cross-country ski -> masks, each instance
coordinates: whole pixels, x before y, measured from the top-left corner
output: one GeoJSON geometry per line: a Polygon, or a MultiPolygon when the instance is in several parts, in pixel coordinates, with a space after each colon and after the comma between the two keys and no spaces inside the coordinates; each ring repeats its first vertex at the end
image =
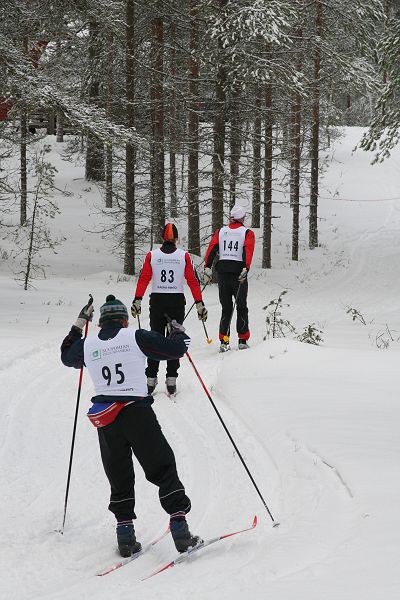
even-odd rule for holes
{"type": "Polygon", "coordinates": [[[104,576],[119,569],[124,566],[144,555],[169,534],[170,531],[168,526],[168,529],[160,536],[149,543],[145,545],[137,552],[133,554],[129,557],[125,558],[109,567],[97,573],[98,576],[104,576]]]}
{"type": "Polygon", "coordinates": [[[185,552],[179,555],[174,559],[170,562],[157,569],[148,575],[142,578],[142,582],[166,570],[184,562],[189,559],[192,555],[198,552],[215,543],[228,538],[251,530],[255,528],[257,524],[257,516],[254,516],[251,526],[244,529],[212,538],[204,540],[199,541],[195,546],[190,548],[185,552]]]}

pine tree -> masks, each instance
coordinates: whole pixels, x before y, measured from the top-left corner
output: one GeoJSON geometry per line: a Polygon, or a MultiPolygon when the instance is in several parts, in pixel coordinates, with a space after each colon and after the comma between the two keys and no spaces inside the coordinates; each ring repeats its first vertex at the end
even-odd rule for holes
{"type": "Polygon", "coordinates": [[[187,145],[188,143],[188,182],[187,186],[188,202],[188,251],[196,255],[200,255],[200,222],[199,199],[199,148],[200,144],[199,135],[199,117],[197,111],[197,106],[199,98],[199,66],[197,56],[199,52],[199,32],[198,11],[199,9],[197,0],[190,0],[190,35],[189,48],[190,52],[189,57],[189,105],[188,128],[187,145]]]}
{"type": "MultiPolygon", "coordinates": [[[[129,142],[126,145],[126,165],[125,169],[126,183],[125,217],[124,254],[124,274],[135,274],[135,214],[136,208],[135,199],[135,183],[136,151],[133,143],[129,142]]],[[[135,0],[126,0],[126,107],[126,124],[128,128],[133,129],[135,125],[135,59],[134,55],[135,47],[135,0]]]]}
{"type": "MultiPolygon", "coordinates": [[[[400,114],[398,101],[400,93],[400,67],[399,63],[400,43],[400,6],[397,0],[388,0],[385,4],[385,10],[381,18],[382,34],[377,47],[377,64],[379,72],[379,78],[377,84],[377,98],[368,132],[364,136],[360,144],[361,149],[376,152],[375,161],[382,161],[390,156],[392,149],[400,142],[400,114]]],[[[377,8],[376,13],[369,17],[379,20],[380,14],[377,8]]]]}

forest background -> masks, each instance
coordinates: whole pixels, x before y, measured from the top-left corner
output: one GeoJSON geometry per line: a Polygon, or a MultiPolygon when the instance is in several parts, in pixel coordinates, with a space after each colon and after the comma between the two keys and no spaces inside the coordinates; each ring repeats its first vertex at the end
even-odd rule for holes
{"type": "Polygon", "coordinates": [[[274,222],[274,202],[284,203],[292,218],[292,260],[299,260],[300,213],[307,214],[309,250],[318,246],[320,178],[325,166],[321,157],[343,125],[369,126],[359,146],[376,152],[376,160],[384,160],[397,142],[400,117],[397,105],[399,79],[399,6],[397,0],[324,0],[195,0],[143,3],[132,0],[70,0],[45,3],[38,0],[0,0],[0,235],[15,243],[14,255],[21,255],[19,276],[26,290],[37,275],[45,273],[39,253],[45,248],[55,249],[62,240],[50,238],[48,220],[60,211],[53,197],[55,168],[47,159],[46,144],[38,151],[34,142],[46,135],[55,135],[57,142],[68,141],[62,155],[65,160],[85,162],[85,179],[95,183],[103,195],[96,231],[111,241],[111,247],[119,254],[125,275],[135,275],[145,249],[157,242],[165,220],[187,221],[187,250],[198,257],[213,230],[221,225],[235,202],[244,205],[249,215],[247,224],[261,229],[262,247],[261,268],[271,268],[274,222]],[[18,152],[19,168],[12,159],[18,152]]]}
{"type": "MultiPolygon", "coordinates": [[[[0,485],[1,493],[0,596],[17,600],[123,599],[129,590],[144,599],[221,598],[221,590],[233,600],[277,596],[281,600],[398,599],[400,586],[398,559],[400,544],[399,410],[400,276],[399,146],[399,5],[397,1],[357,0],[168,2],[0,0],[0,278],[2,321],[0,379],[3,412],[0,421],[0,485]],[[65,535],[60,536],[79,374],[59,363],[59,345],[91,292],[97,311],[109,292],[129,304],[144,253],[159,242],[160,226],[168,219],[177,223],[181,242],[199,266],[211,232],[225,220],[234,201],[247,208],[246,225],[254,228],[257,242],[249,280],[250,350],[218,354],[216,344],[208,344],[194,310],[184,323],[192,340],[190,354],[280,527],[273,526],[219,422],[189,361],[182,359],[178,395],[174,403],[160,390],[155,402],[157,416],[178,458],[180,473],[193,501],[190,528],[206,538],[248,526],[256,513],[260,519],[255,530],[212,547],[187,564],[143,583],[139,580],[175,556],[170,536],[144,558],[102,579],[95,574],[116,562],[115,523],[107,508],[108,483],[102,470],[95,432],[85,415],[94,389],[84,374],[65,535]],[[286,330],[271,336],[270,308],[286,330]]],[[[144,545],[159,535],[167,526],[154,489],[137,468],[137,534],[144,545]]],[[[220,309],[217,285],[205,288],[209,336],[217,338],[220,309]]],[[[148,302],[143,303],[141,326],[149,326],[148,302]]]]}

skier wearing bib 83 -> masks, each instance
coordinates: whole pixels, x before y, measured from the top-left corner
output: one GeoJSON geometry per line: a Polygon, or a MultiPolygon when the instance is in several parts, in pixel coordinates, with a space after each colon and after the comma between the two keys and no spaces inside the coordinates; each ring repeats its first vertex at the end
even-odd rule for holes
{"type": "Polygon", "coordinates": [[[126,306],[112,295],[108,295],[104,304],[100,307],[99,332],[82,339],[82,331],[93,316],[93,304],[88,304],[82,309],[77,320],[61,345],[61,359],[64,365],[80,369],[86,365],[95,389],[88,415],[92,424],[97,428],[102,462],[111,490],[109,509],[115,516],[117,523],[116,529],[119,552],[124,557],[129,557],[142,549],[137,541],[132,520],[136,518],[135,511],[135,476],[132,458],[132,451],[143,469],[147,480],[158,487],[161,506],[170,516],[170,529],[177,551],[183,552],[199,543],[199,538],[190,533],[185,515],[191,510],[191,503],[178,476],[174,454],[162,431],[152,407],[154,400],[148,393],[145,371],[146,358],[165,360],[172,358],[177,359],[185,354],[190,341],[183,326],[172,320],[168,337],[142,329],[134,330],[128,328],[128,314],[126,306]]]}
{"type": "Polygon", "coordinates": [[[250,337],[247,302],[248,286],[247,276],[250,268],[255,246],[255,236],[253,231],[243,226],[246,213],[243,207],[235,205],[230,212],[230,224],[216,230],[209,244],[205,257],[203,278],[205,284],[212,280],[212,264],[218,252],[219,258],[216,264],[216,269],[218,276],[219,297],[222,309],[219,329],[220,351],[224,352],[230,348],[229,344],[230,328],[234,307],[233,301],[236,300],[237,318],[236,325],[238,336],[238,349],[245,349],[249,347],[247,341],[250,337]]]}
{"type": "MultiPolygon", "coordinates": [[[[178,231],[175,225],[167,222],[162,233],[163,243],[161,247],[147,253],[137,284],[134,298],[131,308],[131,313],[134,318],[141,314],[141,302],[151,279],[152,281],[152,291],[150,295],[150,329],[164,335],[167,327],[167,321],[165,314],[179,323],[183,323],[185,312],[184,280],[186,280],[195,301],[199,320],[206,322],[208,313],[203,302],[199,281],[195,273],[189,253],[177,247],[178,231]]],[[[179,359],[167,361],[166,383],[168,394],[176,394],[176,381],[180,364],[179,359]]],[[[159,361],[148,358],[146,371],[148,390],[149,394],[153,393],[158,382],[157,376],[159,367],[159,361]]]]}

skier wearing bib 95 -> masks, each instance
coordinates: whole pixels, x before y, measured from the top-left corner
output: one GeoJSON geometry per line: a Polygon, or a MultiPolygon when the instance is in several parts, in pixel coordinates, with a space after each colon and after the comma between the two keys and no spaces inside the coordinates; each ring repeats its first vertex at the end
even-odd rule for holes
{"type": "MultiPolygon", "coordinates": [[[[163,243],[161,247],[147,253],[137,284],[134,298],[131,308],[131,313],[134,318],[141,314],[141,302],[151,279],[152,281],[152,291],[150,295],[150,330],[165,334],[167,326],[167,320],[165,314],[179,323],[183,323],[185,312],[184,280],[186,280],[195,301],[199,320],[206,322],[208,313],[203,302],[199,281],[195,273],[189,253],[177,247],[178,231],[175,225],[167,222],[162,233],[163,243]]],[[[176,393],[176,381],[180,364],[179,359],[167,361],[166,384],[168,393],[172,395],[176,393]]],[[[158,382],[159,362],[149,357],[146,370],[148,390],[149,395],[154,392],[158,382]]]]}
{"type": "Polygon", "coordinates": [[[170,516],[170,530],[177,550],[182,553],[199,542],[199,538],[190,533],[185,517],[192,506],[178,475],[174,455],[162,431],[152,407],[154,400],[148,393],[145,371],[146,358],[156,360],[177,360],[184,355],[190,342],[183,326],[174,321],[170,325],[169,337],[141,329],[134,331],[128,327],[128,314],[126,306],[110,294],[100,309],[99,332],[82,339],[82,331],[93,316],[93,305],[89,303],[82,309],[76,322],[61,345],[61,359],[64,365],[80,369],[86,365],[96,392],[87,416],[97,429],[102,463],[111,488],[111,494],[108,508],[115,515],[117,522],[117,541],[121,556],[128,557],[142,549],[137,541],[132,520],[136,518],[135,511],[135,478],[132,451],[143,469],[147,480],[158,487],[161,506],[170,516]]]}
{"type": "Polygon", "coordinates": [[[237,316],[236,327],[238,335],[238,346],[240,350],[248,348],[247,342],[250,336],[247,304],[248,284],[247,277],[254,251],[255,243],[255,236],[253,231],[243,226],[246,213],[243,207],[235,205],[230,212],[230,224],[216,230],[209,244],[205,257],[203,278],[205,284],[212,280],[212,264],[218,252],[219,258],[216,264],[216,269],[218,276],[219,297],[222,309],[219,329],[220,351],[224,352],[230,349],[229,340],[231,323],[234,307],[233,301],[236,301],[237,316]]]}

